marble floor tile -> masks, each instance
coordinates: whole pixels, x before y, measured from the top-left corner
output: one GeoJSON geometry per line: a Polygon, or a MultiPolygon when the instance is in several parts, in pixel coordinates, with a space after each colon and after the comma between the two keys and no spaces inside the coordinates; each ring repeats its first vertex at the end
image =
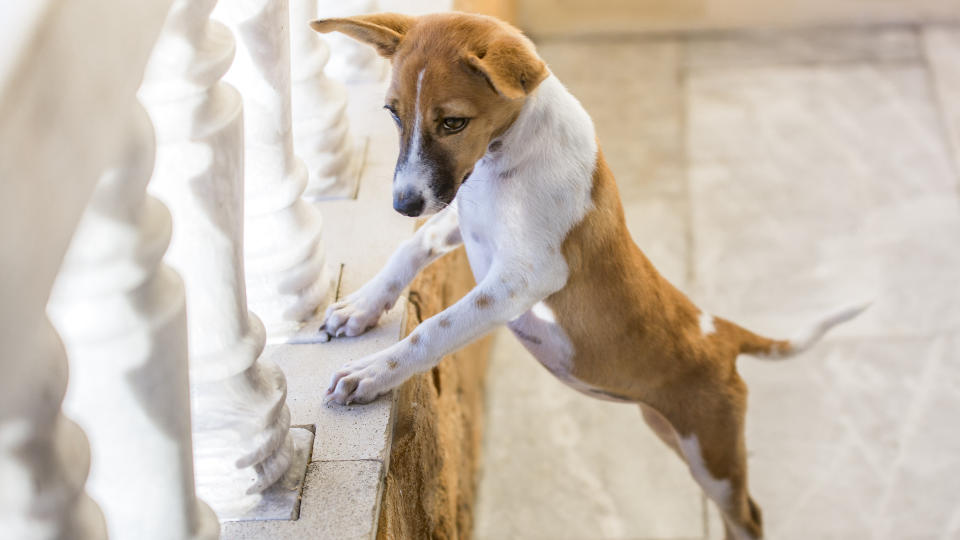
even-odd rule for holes
{"type": "Polygon", "coordinates": [[[484,460],[478,494],[475,535],[478,540],[595,540],[610,539],[699,538],[703,535],[703,508],[701,494],[678,459],[645,427],[637,407],[600,401],[581,394],[559,382],[534,360],[507,330],[497,333],[488,379],[484,460]]]}
{"type": "Polygon", "coordinates": [[[581,102],[593,118],[602,150],[616,177],[623,197],[628,200],[635,194],[683,192],[682,161],[683,157],[681,80],[679,76],[680,44],[675,40],[639,41],[584,40],[580,41],[546,41],[538,44],[538,50],[553,72],[581,102]]]}
{"type": "Polygon", "coordinates": [[[687,42],[684,67],[695,70],[724,68],[800,64],[818,64],[868,62],[897,62],[920,61],[922,54],[917,32],[912,27],[902,26],[854,29],[820,28],[804,30],[761,30],[745,32],[706,33],[691,36],[687,42]]]}
{"type": "Polygon", "coordinates": [[[957,412],[960,408],[960,334],[926,339],[874,339],[825,344],[801,358],[780,363],[741,359],[739,368],[751,391],[747,420],[747,437],[751,491],[762,508],[769,538],[784,540],[817,538],[856,539],[943,539],[960,537],[960,499],[954,486],[960,475],[960,439],[957,435],[957,412]]]}
{"type": "Polygon", "coordinates": [[[623,201],[627,225],[633,239],[662,275],[681,290],[688,289],[688,260],[690,253],[689,239],[690,227],[689,202],[686,196],[663,194],[662,195],[645,197],[635,196],[628,200],[623,201]]]}
{"type": "Polygon", "coordinates": [[[692,217],[694,297],[712,311],[767,333],[787,333],[841,304],[876,296],[876,303],[861,319],[838,330],[839,335],[912,336],[960,328],[960,288],[955,286],[960,265],[960,201],[957,196],[957,181],[923,69],[917,66],[848,66],[827,68],[756,68],[699,73],[689,77],[689,175],[692,217]]]}
{"type": "Polygon", "coordinates": [[[923,45],[937,97],[942,113],[944,128],[949,137],[957,170],[960,171],[960,26],[928,26],[923,29],[922,34],[923,45]]]}

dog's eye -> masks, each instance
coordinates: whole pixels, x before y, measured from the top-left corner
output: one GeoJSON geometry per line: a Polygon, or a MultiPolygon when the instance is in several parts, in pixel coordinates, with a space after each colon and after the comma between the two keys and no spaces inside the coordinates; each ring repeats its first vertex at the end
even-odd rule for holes
{"type": "Polygon", "coordinates": [[[394,109],[388,105],[384,105],[384,109],[388,110],[395,123],[396,123],[398,127],[402,127],[401,122],[397,113],[395,109],[394,109]]]}
{"type": "Polygon", "coordinates": [[[449,117],[443,119],[442,123],[442,127],[449,133],[455,133],[460,131],[464,129],[468,123],[469,119],[465,118],[449,117]]]}

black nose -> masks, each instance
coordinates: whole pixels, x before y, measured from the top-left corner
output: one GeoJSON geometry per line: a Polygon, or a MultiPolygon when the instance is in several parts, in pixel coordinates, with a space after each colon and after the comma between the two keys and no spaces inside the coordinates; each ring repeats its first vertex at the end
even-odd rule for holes
{"type": "Polygon", "coordinates": [[[412,217],[419,216],[422,212],[424,208],[424,200],[421,194],[411,191],[405,191],[394,194],[394,207],[396,211],[404,215],[412,217]]]}

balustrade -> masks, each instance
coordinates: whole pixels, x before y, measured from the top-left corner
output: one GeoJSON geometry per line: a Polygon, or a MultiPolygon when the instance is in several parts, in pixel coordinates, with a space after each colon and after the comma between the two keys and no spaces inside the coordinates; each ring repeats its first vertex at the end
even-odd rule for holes
{"type": "Polygon", "coordinates": [[[290,426],[284,373],[261,355],[266,342],[303,341],[305,325],[319,315],[331,298],[334,275],[325,263],[320,210],[304,200],[354,196],[365,146],[352,136],[347,119],[347,92],[339,80],[380,82],[387,64],[370,48],[336,36],[333,51],[307,24],[330,7],[355,13],[375,10],[374,0],[342,3],[300,0],[151,0],[115,3],[98,0],[41,0],[0,6],[0,238],[4,252],[0,341],[8,348],[0,358],[0,533],[17,539],[217,538],[219,520],[292,517],[313,435],[290,426]]]}
{"type": "Polygon", "coordinates": [[[244,241],[247,295],[251,308],[263,319],[269,342],[285,342],[329,303],[334,277],[326,267],[322,235],[322,223],[319,211],[301,198],[307,185],[308,173],[305,165],[294,153],[292,133],[289,16],[287,0],[245,0],[219,3],[213,16],[226,22],[237,38],[237,55],[225,78],[242,93],[244,106],[245,174],[244,241]]]}
{"type": "Polygon", "coordinates": [[[70,363],[70,385],[63,409],[81,424],[91,441],[92,465],[87,487],[105,513],[110,538],[162,539],[173,538],[216,539],[220,527],[212,511],[195,497],[191,443],[185,307],[181,278],[160,262],[170,238],[170,216],[161,203],[144,195],[154,164],[154,132],[145,111],[138,104],[134,109],[119,161],[103,174],[79,224],[53,290],[48,311],[66,347],[70,363]]]}
{"type": "Polygon", "coordinates": [[[256,508],[263,505],[264,494],[272,485],[295,487],[304,471],[291,468],[297,450],[291,436],[284,375],[276,365],[260,357],[265,341],[265,330],[259,319],[247,307],[244,271],[244,110],[239,92],[221,80],[233,61],[235,49],[231,33],[222,23],[208,19],[217,0],[176,0],[152,57],[141,95],[155,121],[159,139],[157,165],[151,190],[170,207],[175,222],[168,261],[183,274],[186,283],[197,490],[223,520],[257,516],[256,508]]]}

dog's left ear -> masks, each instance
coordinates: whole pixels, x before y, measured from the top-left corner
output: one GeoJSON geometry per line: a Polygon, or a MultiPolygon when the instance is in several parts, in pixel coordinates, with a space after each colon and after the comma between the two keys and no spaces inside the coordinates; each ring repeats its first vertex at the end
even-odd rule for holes
{"type": "Polygon", "coordinates": [[[357,40],[374,46],[382,57],[390,58],[395,53],[403,37],[415,21],[415,17],[393,13],[380,13],[343,18],[335,18],[315,20],[310,23],[311,28],[320,33],[328,33],[334,31],[339,31],[357,40]]]}
{"type": "Polygon", "coordinates": [[[466,61],[470,66],[484,76],[493,89],[508,99],[518,99],[529,95],[549,74],[546,64],[538,57],[531,43],[518,35],[498,39],[476,54],[467,54],[466,61]]]}

